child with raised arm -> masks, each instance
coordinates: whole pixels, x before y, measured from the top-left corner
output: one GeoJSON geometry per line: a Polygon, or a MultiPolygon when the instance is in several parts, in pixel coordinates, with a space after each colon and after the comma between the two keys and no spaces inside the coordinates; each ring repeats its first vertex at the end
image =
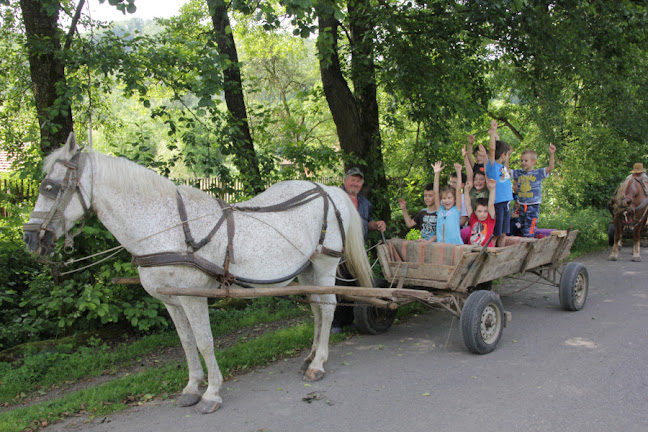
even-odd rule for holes
{"type": "MultiPolygon", "coordinates": [[[[437,242],[458,244],[460,245],[464,244],[460,235],[461,192],[461,185],[458,181],[454,189],[449,186],[444,187],[440,194],[439,191],[439,183],[440,173],[444,168],[440,161],[432,165],[435,173],[434,182],[434,186],[435,204],[438,210],[437,215],[437,242]]],[[[461,164],[455,163],[454,165],[458,178],[461,178],[461,174],[462,168],[461,164]]]]}
{"type": "Polygon", "coordinates": [[[509,202],[513,200],[511,178],[507,166],[511,148],[506,142],[500,141],[497,132],[497,122],[493,120],[489,129],[489,158],[485,166],[485,169],[487,178],[496,180],[495,195],[495,226],[493,234],[497,237],[496,246],[504,246],[505,238],[510,229],[510,215],[509,202]]]}
{"type": "Polygon", "coordinates": [[[487,160],[487,156],[485,152],[480,151],[481,146],[473,149],[473,145],[475,141],[474,135],[468,135],[467,138],[468,143],[467,148],[468,164],[474,172],[485,172],[485,164],[487,160]]]}
{"type": "MultiPolygon", "coordinates": [[[[495,207],[494,203],[495,197],[496,179],[488,179],[488,190],[491,192],[488,199],[480,198],[476,200],[476,204],[473,211],[471,200],[466,200],[466,205],[469,216],[470,235],[468,244],[484,246],[491,237],[495,226],[495,207]]],[[[465,190],[469,192],[473,187],[472,182],[468,181],[465,186],[465,190]]],[[[487,246],[494,246],[492,240],[487,246]]]]}
{"type": "MultiPolygon", "coordinates": [[[[462,151],[464,159],[464,164],[466,169],[467,181],[472,183],[472,187],[469,192],[464,186],[464,195],[469,195],[473,210],[475,207],[476,199],[482,198],[489,199],[489,190],[487,187],[486,176],[484,171],[477,171],[473,172],[473,168],[470,163],[470,160],[468,156],[468,150],[464,147],[462,151]]],[[[483,145],[479,147],[483,150],[483,145]]],[[[479,155],[481,152],[478,152],[479,155]]]]}
{"type": "Polygon", "coordinates": [[[424,201],[427,207],[423,209],[413,218],[411,218],[407,210],[407,203],[401,198],[398,199],[398,203],[401,208],[406,225],[410,229],[415,228],[420,231],[422,239],[417,240],[420,241],[432,242],[436,240],[437,214],[438,205],[435,205],[434,190],[433,184],[426,184],[424,191],[424,201]]]}
{"type": "Polygon", "coordinates": [[[522,236],[527,237],[534,237],[537,223],[542,196],[542,183],[545,178],[549,176],[555,165],[555,155],[556,147],[550,143],[549,148],[550,158],[548,166],[544,168],[534,169],[537,162],[537,153],[529,149],[523,151],[521,157],[521,169],[516,169],[512,171],[512,178],[517,181],[518,185],[517,200],[519,204],[519,221],[521,225],[522,236]]]}

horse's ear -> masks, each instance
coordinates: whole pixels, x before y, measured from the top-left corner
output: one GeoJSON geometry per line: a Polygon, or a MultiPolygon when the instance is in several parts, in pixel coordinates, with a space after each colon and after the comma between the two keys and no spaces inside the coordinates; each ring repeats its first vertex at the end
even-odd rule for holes
{"type": "Polygon", "coordinates": [[[74,132],[70,132],[67,141],[65,145],[67,153],[71,155],[75,154],[78,150],[78,146],[74,132]]]}

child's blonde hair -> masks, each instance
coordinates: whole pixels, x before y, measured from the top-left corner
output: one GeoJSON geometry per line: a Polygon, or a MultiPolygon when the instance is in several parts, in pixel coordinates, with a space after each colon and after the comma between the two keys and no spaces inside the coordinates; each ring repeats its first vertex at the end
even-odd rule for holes
{"type": "Polygon", "coordinates": [[[537,161],[537,155],[536,151],[535,151],[531,149],[525,149],[521,154],[522,156],[526,154],[530,155],[533,159],[537,161]]]}
{"type": "Polygon", "coordinates": [[[446,186],[441,190],[440,195],[442,197],[446,194],[451,194],[456,201],[456,188],[455,188],[451,186],[446,186]]]}

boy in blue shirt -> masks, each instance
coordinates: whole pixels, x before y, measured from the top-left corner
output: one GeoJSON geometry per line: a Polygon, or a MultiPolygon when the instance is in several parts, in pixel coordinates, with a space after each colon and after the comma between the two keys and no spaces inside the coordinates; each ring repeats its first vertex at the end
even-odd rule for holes
{"type": "Polygon", "coordinates": [[[509,202],[513,200],[511,177],[507,166],[511,150],[512,150],[508,143],[499,140],[499,136],[497,133],[497,122],[493,120],[489,129],[489,148],[488,159],[485,165],[485,171],[488,179],[494,179],[497,181],[495,189],[495,218],[496,222],[493,234],[496,238],[495,246],[504,246],[505,238],[510,229],[510,215],[509,202]]]}
{"type": "Polygon", "coordinates": [[[537,162],[537,154],[535,151],[528,149],[522,152],[521,159],[521,169],[516,169],[512,171],[512,178],[517,181],[518,185],[519,221],[521,225],[522,236],[527,237],[534,237],[539,213],[539,209],[542,197],[542,181],[547,177],[554,168],[555,164],[555,155],[556,148],[552,143],[549,146],[550,157],[549,164],[546,168],[534,169],[537,162]]]}

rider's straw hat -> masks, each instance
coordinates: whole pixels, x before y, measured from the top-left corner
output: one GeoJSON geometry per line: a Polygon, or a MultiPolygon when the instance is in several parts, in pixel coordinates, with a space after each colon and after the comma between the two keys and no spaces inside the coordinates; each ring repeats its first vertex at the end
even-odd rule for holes
{"type": "Polygon", "coordinates": [[[631,174],[640,173],[644,173],[647,171],[644,168],[642,163],[635,163],[631,172],[631,174]]]}

